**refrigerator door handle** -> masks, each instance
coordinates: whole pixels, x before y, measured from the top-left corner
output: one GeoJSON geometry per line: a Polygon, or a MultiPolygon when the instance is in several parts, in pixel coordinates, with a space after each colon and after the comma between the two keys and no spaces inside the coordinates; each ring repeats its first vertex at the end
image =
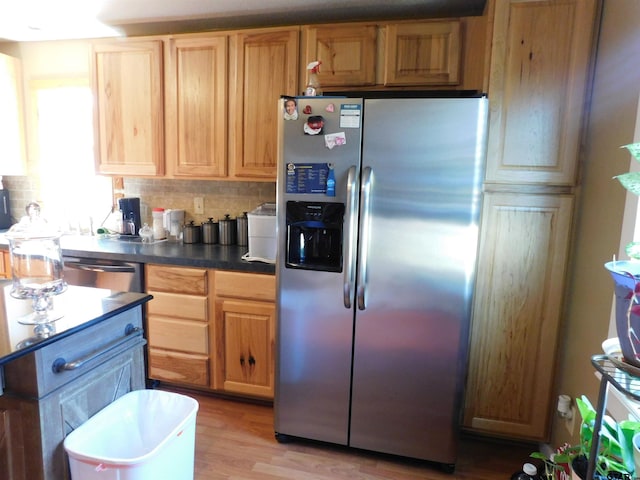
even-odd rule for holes
{"type": "Polygon", "coordinates": [[[358,258],[359,258],[357,285],[357,304],[359,310],[366,310],[366,300],[365,296],[366,292],[367,270],[370,229],[370,222],[371,190],[373,182],[373,172],[371,167],[366,167],[363,171],[363,175],[361,188],[362,206],[362,219],[361,240],[359,244],[358,258]]]}
{"type": "Polygon", "coordinates": [[[351,300],[353,297],[353,292],[355,276],[355,256],[357,223],[357,212],[356,208],[357,204],[357,170],[356,166],[351,166],[348,171],[347,186],[347,203],[346,207],[347,221],[347,245],[345,258],[344,279],[343,286],[344,306],[348,309],[352,308],[351,300]]]}

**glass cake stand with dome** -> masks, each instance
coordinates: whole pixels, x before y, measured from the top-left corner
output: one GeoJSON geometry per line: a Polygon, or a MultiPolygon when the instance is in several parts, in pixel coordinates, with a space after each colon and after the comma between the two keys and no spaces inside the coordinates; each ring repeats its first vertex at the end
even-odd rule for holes
{"type": "Polygon", "coordinates": [[[26,206],[27,214],[7,232],[6,237],[9,242],[12,278],[13,282],[11,296],[18,299],[31,299],[34,312],[17,319],[20,324],[35,325],[35,334],[45,336],[54,330],[51,324],[63,316],[60,312],[54,311],[52,297],[66,291],[67,285],[63,278],[63,261],[60,240],[61,233],[56,229],[51,227],[40,215],[40,206],[36,203],[31,203],[26,206]]]}

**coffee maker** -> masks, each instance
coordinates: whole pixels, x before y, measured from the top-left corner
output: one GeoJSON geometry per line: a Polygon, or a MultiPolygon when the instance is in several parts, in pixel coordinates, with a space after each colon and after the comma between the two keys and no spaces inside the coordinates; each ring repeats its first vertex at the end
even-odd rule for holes
{"type": "Polygon", "coordinates": [[[122,235],[128,235],[137,236],[141,227],[140,204],[140,199],[136,197],[130,197],[128,198],[122,198],[118,199],[119,208],[122,213],[123,229],[122,235]]]}
{"type": "Polygon", "coordinates": [[[0,189],[0,230],[7,229],[12,225],[11,217],[10,212],[9,198],[9,194],[8,190],[0,189]]]}

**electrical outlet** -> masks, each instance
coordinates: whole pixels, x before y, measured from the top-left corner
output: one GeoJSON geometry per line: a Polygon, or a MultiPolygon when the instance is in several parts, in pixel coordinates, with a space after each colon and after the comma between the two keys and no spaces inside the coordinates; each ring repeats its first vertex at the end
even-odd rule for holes
{"type": "Polygon", "coordinates": [[[204,201],[203,197],[194,197],[194,213],[197,214],[204,214],[204,201]]]}
{"type": "Polygon", "coordinates": [[[574,433],[574,432],[576,413],[577,413],[575,408],[572,404],[571,409],[571,418],[567,419],[566,417],[565,420],[565,426],[570,434],[572,437],[574,433]]]}

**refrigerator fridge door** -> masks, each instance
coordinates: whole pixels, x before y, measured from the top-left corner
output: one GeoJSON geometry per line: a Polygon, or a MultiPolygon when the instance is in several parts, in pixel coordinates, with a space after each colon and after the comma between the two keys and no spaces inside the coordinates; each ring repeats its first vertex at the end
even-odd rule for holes
{"type": "Polygon", "coordinates": [[[298,115],[294,118],[282,116],[279,127],[281,132],[277,198],[278,246],[277,271],[278,311],[275,410],[275,432],[282,434],[346,445],[348,440],[353,328],[353,310],[344,306],[345,295],[353,302],[355,273],[354,262],[349,263],[345,251],[349,246],[349,238],[355,252],[357,196],[347,197],[347,183],[355,185],[359,172],[361,145],[361,123],[353,119],[341,120],[341,105],[346,103],[358,106],[357,113],[361,111],[361,100],[323,97],[297,98],[298,115]],[[320,262],[317,254],[300,261],[300,241],[287,242],[287,232],[313,234],[331,240],[330,227],[325,235],[315,226],[302,221],[311,221],[304,212],[300,224],[290,215],[291,225],[287,226],[287,202],[305,202],[293,207],[313,207],[316,203],[320,211],[328,205],[341,204],[343,242],[338,261],[333,263],[333,253],[327,256],[328,262],[320,262]],[[327,195],[318,179],[326,174],[326,164],[332,164],[336,183],[335,196],[327,195]],[[344,142],[329,149],[324,134],[344,133],[344,142]],[[322,123],[323,134],[310,135],[319,129],[309,127],[309,118],[316,128],[322,123]],[[345,294],[345,283],[352,293],[345,294]],[[358,127],[344,127],[356,123],[358,127]]]}
{"type": "Polygon", "coordinates": [[[362,187],[352,390],[350,445],[358,448],[453,464],[456,458],[457,434],[467,356],[470,303],[476,256],[483,157],[485,148],[487,105],[486,98],[466,99],[394,99],[364,100],[362,187]]]}

